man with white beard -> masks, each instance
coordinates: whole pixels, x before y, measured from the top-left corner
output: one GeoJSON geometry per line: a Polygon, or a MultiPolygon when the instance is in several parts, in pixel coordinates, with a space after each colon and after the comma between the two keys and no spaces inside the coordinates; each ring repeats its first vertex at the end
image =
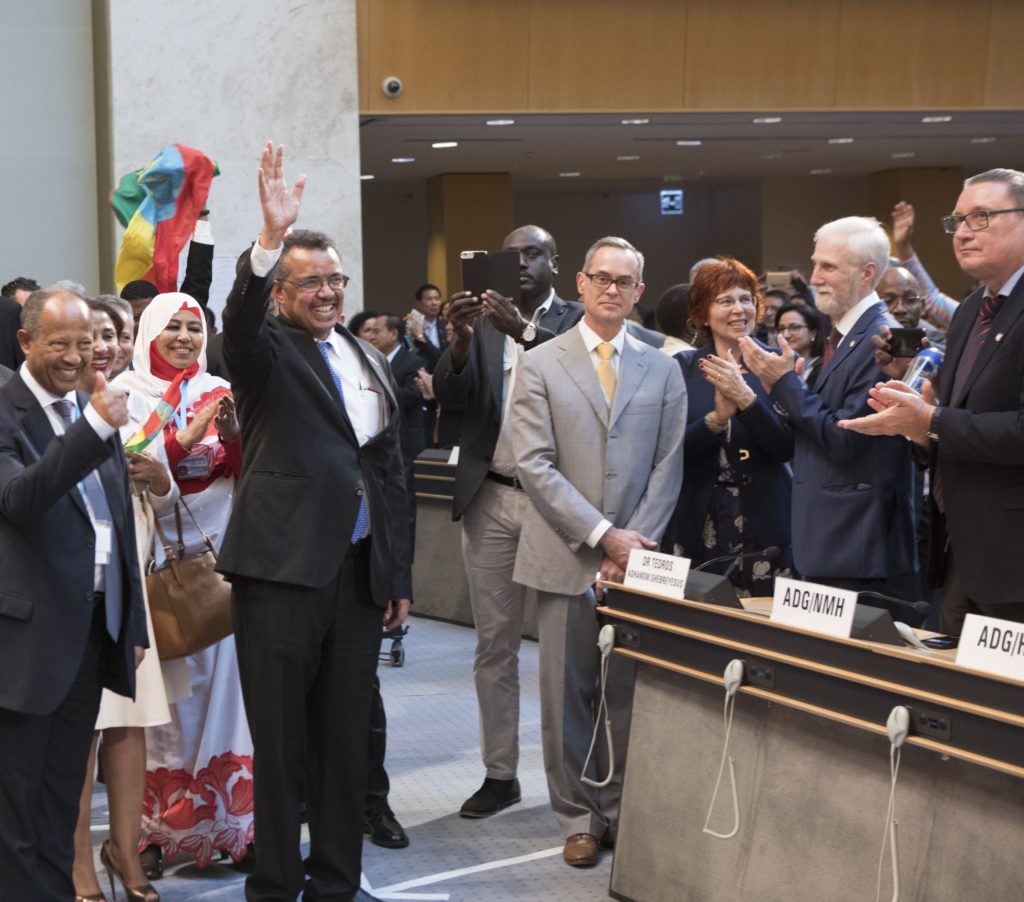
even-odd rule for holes
{"type": "MultiPolygon", "coordinates": [[[[818,308],[832,319],[832,328],[814,391],[807,388],[794,371],[795,359],[783,335],[778,336],[781,354],[771,354],[749,338],[741,339],[744,362],[763,384],[779,414],[787,418],[795,433],[792,537],[795,565],[804,579],[859,591],[874,591],[914,601],[914,575],[917,569],[913,509],[913,466],[909,442],[898,436],[875,438],[840,429],[837,422],[869,413],[866,391],[887,378],[876,366],[871,339],[885,326],[899,326],[874,290],[887,265],[890,241],[876,219],[849,216],[823,225],[815,235],[813,284],[818,308]]],[[[905,621],[907,609],[899,606],[891,612],[905,621]]]]}

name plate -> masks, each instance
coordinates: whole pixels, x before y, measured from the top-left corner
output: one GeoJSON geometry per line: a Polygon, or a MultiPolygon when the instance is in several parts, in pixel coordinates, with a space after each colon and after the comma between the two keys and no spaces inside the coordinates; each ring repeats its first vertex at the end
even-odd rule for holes
{"type": "Polygon", "coordinates": [[[846,590],[814,583],[779,577],[775,581],[775,588],[771,618],[771,622],[782,623],[809,631],[839,637],[848,638],[851,634],[858,593],[852,590],[846,590]]]}
{"type": "Polygon", "coordinates": [[[1024,681],[1024,623],[1018,623],[975,614],[969,614],[965,617],[956,658],[956,663],[977,670],[1024,681]]]}
{"type": "Polygon", "coordinates": [[[627,587],[678,600],[683,600],[690,563],[690,559],[643,549],[634,549],[630,552],[623,584],[627,587]]]}

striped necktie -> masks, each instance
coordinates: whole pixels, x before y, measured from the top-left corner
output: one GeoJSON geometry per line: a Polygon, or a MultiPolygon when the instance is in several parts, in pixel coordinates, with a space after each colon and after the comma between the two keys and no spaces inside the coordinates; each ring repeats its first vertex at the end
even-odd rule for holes
{"type": "Polygon", "coordinates": [[[961,391],[970,375],[981,349],[985,344],[991,331],[993,321],[1006,300],[1006,296],[1002,295],[984,297],[976,322],[956,368],[951,398],[957,398],[961,397],[961,391]]]}

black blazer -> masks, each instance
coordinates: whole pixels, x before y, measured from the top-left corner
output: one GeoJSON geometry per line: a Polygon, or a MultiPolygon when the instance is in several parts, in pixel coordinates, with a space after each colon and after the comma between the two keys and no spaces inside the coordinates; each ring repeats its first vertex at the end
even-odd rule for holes
{"type": "MultiPolygon", "coordinates": [[[[120,694],[132,697],[135,685],[134,645],[148,646],[132,506],[125,460],[118,435],[102,442],[87,421],[80,417],[61,438],[56,436],[46,413],[17,373],[0,390],[0,656],[0,708],[38,716],[49,714],[64,700],[78,672],[90,630],[94,607],[89,597],[94,587],[94,533],[77,485],[88,473],[98,469],[117,536],[124,597],[123,623],[120,641],[110,644],[102,658],[101,684],[120,694]]],[[[87,394],[79,392],[80,407],[89,403],[87,394]]]]}
{"type": "Polygon", "coordinates": [[[242,432],[243,464],[232,514],[219,555],[218,570],[228,575],[313,587],[325,586],[336,575],[353,531],[364,490],[371,520],[371,589],[374,602],[383,608],[391,598],[409,598],[411,585],[406,488],[400,448],[400,420],[395,393],[383,355],[342,328],[337,331],[367,362],[388,411],[388,425],[361,448],[342,405],[330,372],[311,335],[282,318],[267,317],[266,277],[253,276],[247,260],[237,277],[227,302],[224,335],[224,357],[230,372],[242,432]]]}
{"type": "Polygon", "coordinates": [[[976,321],[983,295],[983,288],[973,293],[958,307],[949,328],[946,357],[935,384],[944,409],[940,415],[936,450],[945,505],[944,523],[933,505],[932,581],[941,581],[946,529],[956,557],[956,574],[966,595],[981,604],[1024,602],[1018,566],[1024,557],[1024,337],[1024,279],[1020,280],[995,318],[988,343],[981,350],[959,395],[952,395],[955,372],[976,321]]]}
{"type": "Polygon", "coordinates": [[[0,365],[15,370],[24,359],[17,338],[17,332],[20,328],[21,307],[13,298],[0,297],[0,365]]]}
{"type": "MultiPolygon", "coordinates": [[[[481,317],[475,322],[467,362],[460,373],[452,371],[449,349],[442,355],[433,374],[434,394],[443,410],[457,411],[463,413],[463,421],[453,503],[453,519],[459,519],[485,479],[500,431],[503,400],[503,359],[505,335],[494,328],[487,319],[481,317]]],[[[570,329],[583,317],[583,306],[577,302],[568,302],[555,297],[551,306],[540,320],[536,343],[543,342],[570,329]]]]}
{"type": "Polygon", "coordinates": [[[415,381],[419,370],[426,367],[425,360],[402,344],[389,364],[395,386],[402,418],[401,427],[401,446],[407,464],[427,447],[427,413],[423,396],[415,381]]]}
{"type": "Polygon", "coordinates": [[[687,425],[684,441],[684,479],[678,503],[666,537],[690,551],[697,546],[705,519],[711,505],[713,488],[718,474],[720,448],[724,447],[728,458],[739,480],[744,518],[756,550],[772,546],[787,546],[790,542],[790,513],[792,478],[785,464],[792,458],[794,446],[793,431],[772,408],[767,395],[756,376],[748,373],[743,378],[757,396],[755,403],[732,418],[730,443],[725,443],[725,435],[716,435],[705,425],[704,418],[714,408],[714,388],[701,374],[698,363],[714,352],[710,343],[702,349],[675,354],[683,374],[688,396],[687,425]]]}

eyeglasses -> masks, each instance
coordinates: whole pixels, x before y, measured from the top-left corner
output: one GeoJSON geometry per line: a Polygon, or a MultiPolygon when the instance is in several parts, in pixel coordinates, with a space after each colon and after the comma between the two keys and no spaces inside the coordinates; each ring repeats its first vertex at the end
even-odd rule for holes
{"type": "Polygon", "coordinates": [[[808,329],[807,325],[792,324],[781,326],[777,329],[777,333],[784,334],[797,333],[808,329]]]}
{"type": "Polygon", "coordinates": [[[310,276],[297,281],[284,279],[278,281],[293,285],[302,293],[314,293],[319,292],[322,286],[326,285],[331,291],[337,291],[346,288],[350,280],[350,276],[339,274],[333,274],[326,277],[310,276]]]}
{"type": "Polygon", "coordinates": [[[756,306],[754,299],[751,295],[744,295],[737,298],[727,297],[723,297],[717,298],[711,303],[719,309],[727,309],[732,307],[738,302],[741,306],[748,307],[752,307],[756,306]]]}
{"type": "Polygon", "coordinates": [[[584,272],[583,275],[589,279],[592,283],[605,291],[614,283],[619,291],[623,293],[627,293],[636,289],[640,285],[639,281],[626,277],[622,277],[615,279],[606,274],[601,272],[593,274],[584,272]]]}
{"type": "Polygon", "coordinates": [[[954,235],[960,224],[965,222],[971,231],[980,231],[988,228],[990,216],[1013,212],[1024,212],[1024,208],[1009,208],[997,210],[976,211],[966,214],[951,214],[941,218],[942,227],[947,235],[954,235]]]}

